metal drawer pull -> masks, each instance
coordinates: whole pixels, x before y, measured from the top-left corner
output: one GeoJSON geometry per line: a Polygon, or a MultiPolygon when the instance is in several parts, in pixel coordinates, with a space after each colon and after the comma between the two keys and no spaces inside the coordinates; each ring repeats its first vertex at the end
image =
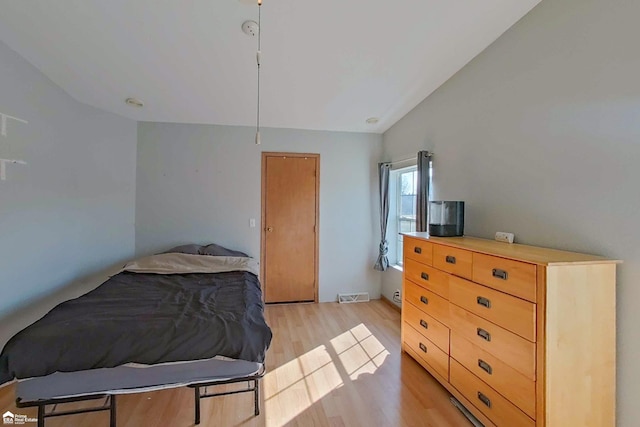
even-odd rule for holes
{"type": "Polygon", "coordinates": [[[478,366],[483,370],[490,375],[492,374],[492,367],[487,363],[481,359],[478,359],[478,366]]]}
{"type": "Polygon", "coordinates": [[[478,391],[477,395],[479,400],[485,405],[489,408],[491,408],[491,400],[482,393],[478,391]]]}
{"type": "Polygon", "coordinates": [[[446,261],[446,262],[452,264],[456,264],[456,258],[453,256],[449,256],[449,255],[445,257],[446,261]]]}
{"type": "Polygon", "coordinates": [[[428,304],[428,298],[425,296],[421,296],[420,299],[420,301],[424,304],[428,304]]]}
{"type": "Polygon", "coordinates": [[[477,304],[483,306],[487,308],[491,308],[491,302],[489,299],[479,296],[477,298],[477,304]]]}
{"type": "Polygon", "coordinates": [[[492,272],[493,277],[495,277],[502,280],[507,280],[508,276],[508,275],[507,271],[499,269],[493,269],[492,272]]]}
{"type": "Polygon", "coordinates": [[[420,324],[423,328],[428,329],[428,323],[424,320],[421,319],[420,322],[420,324]]]}
{"type": "Polygon", "coordinates": [[[485,330],[481,328],[477,328],[477,335],[488,342],[492,341],[491,340],[491,336],[490,333],[485,330]]]}
{"type": "Polygon", "coordinates": [[[418,254],[421,254],[422,250],[422,248],[418,247],[414,247],[414,252],[418,254]]]}
{"type": "Polygon", "coordinates": [[[427,273],[423,272],[421,274],[421,278],[424,280],[429,280],[429,275],[427,273]]]}
{"type": "Polygon", "coordinates": [[[423,343],[419,343],[419,346],[421,350],[425,353],[427,353],[427,348],[423,343]]]}

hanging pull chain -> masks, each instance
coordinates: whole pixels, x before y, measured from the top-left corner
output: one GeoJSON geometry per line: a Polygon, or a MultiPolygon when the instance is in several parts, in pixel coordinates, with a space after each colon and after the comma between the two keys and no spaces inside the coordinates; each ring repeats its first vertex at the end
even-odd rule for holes
{"type": "Polygon", "coordinates": [[[256,55],[257,67],[257,105],[256,128],[256,134],[255,141],[256,145],[261,144],[260,125],[260,77],[261,55],[261,10],[262,0],[257,0],[258,4],[258,10],[259,14],[258,21],[258,47],[256,55]]]}

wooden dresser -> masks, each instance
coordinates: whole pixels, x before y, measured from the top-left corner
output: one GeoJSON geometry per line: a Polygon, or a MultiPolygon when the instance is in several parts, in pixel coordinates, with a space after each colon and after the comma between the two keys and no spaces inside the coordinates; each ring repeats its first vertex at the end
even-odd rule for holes
{"type": "Polygon", "coordinates": [[[445,238],[427,237],[425,233],[406,233],[404,237],[404,260],[402,320],[402,349],[416,360],[486,426],[607,427],[615,425],[615,278],[617,261],[589,255],[467,237],[445,238]]]}

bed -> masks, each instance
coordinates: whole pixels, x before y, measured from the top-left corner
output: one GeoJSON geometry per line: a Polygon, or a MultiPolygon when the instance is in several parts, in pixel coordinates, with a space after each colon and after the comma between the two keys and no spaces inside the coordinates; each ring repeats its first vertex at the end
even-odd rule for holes
{"type": "Polygon", "coordinates": [[[123,270],[89,293],[58,305],[43,317],[14,336],[5,346],[0,356],[0,385],[18,379],[16,404],[20,407],[37,406],[40,426],[46,417],[68,415],[87,411],[45,412],[46,405],[92,399],[105,398],[105,404],[93,410],[110,410],[111,425],[115,426],[116,395],[126,393],[132,393],[170,387],[191,386],[194,390],[196,422],[199,423],[199,399],[220,394],[201,392],[201,388],[213,385],[247,381],[250,386],[245,390],[255,393],[255,415],[259,412],[258,400],[259,380],[264,374],[264,358],[273,336],[265,320],[257,262],[244,254],[213,245],[187,250],[182,247],[128,263],[123,270]]]}

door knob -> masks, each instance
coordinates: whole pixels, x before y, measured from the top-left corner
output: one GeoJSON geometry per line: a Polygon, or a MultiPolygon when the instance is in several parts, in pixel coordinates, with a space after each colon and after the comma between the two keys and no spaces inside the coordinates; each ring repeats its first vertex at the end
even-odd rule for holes
{"type": "Polygon", "coordinates": [[[271,232],[273,231],[273,227],[268,227],[267,226],[266,231],[271,232]]]}

